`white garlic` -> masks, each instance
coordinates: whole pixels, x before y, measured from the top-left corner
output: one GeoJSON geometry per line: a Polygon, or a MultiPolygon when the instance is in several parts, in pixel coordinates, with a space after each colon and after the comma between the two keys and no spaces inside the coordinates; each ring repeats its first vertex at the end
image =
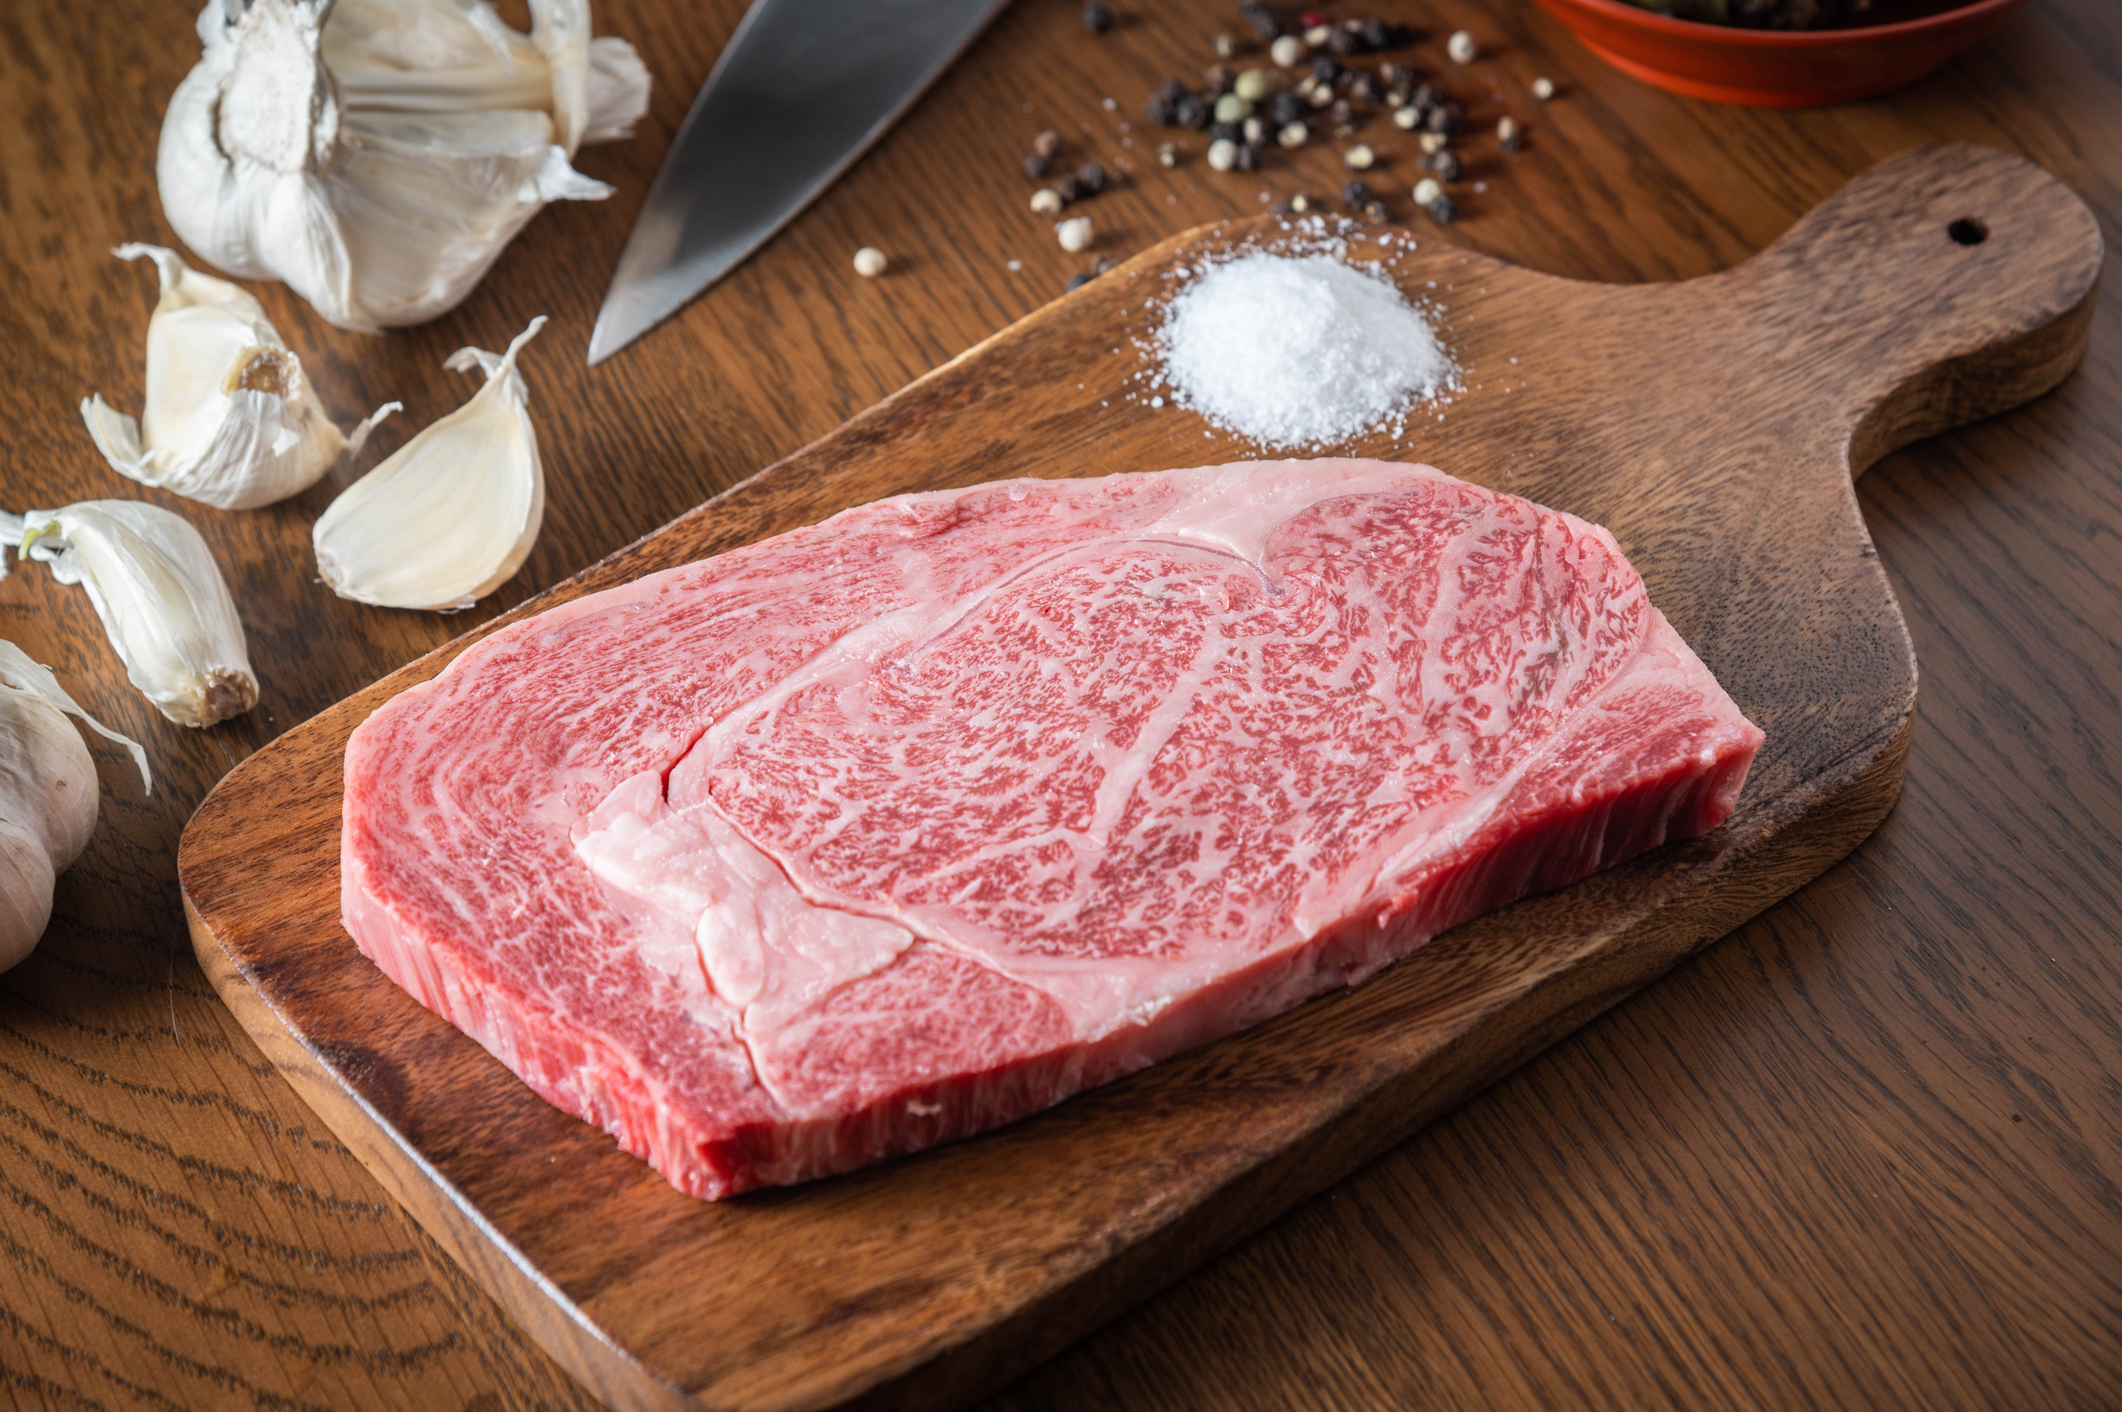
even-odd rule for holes
{"type": "Polygon", "coordinates": [[[114,410],[97,394],[83,401],[80,410],[97,447],[118,473],[222,509],[248,509],[282,500],[311,486],[341,455],[356,455],[374,425],[399,405],[388,403],[346,435],[326,415],[293,352],[286,347],[256,299],[233,284],[190,269],[172,249],[129,243],[111,252],[122,259],[152,258],[159,272],[160,296],[149,323],[146,350],[146,401],[140,421],[114,410]]]}
{"type": "Polygon", "coordinates": [[[74,702],[51,674],[13,644],[0,639],[0,972],[15,966],[33,948],[48,924],[55,876],[73,862],[88,843],[98,812],[98,786],[94,763],[67,714],[129,750],[140,771],[144,788],[152,789],[145,753],[137,743],[104,727],[74,702]]]}
{"type": "Polygon", "coordinates": [[[452,371],[480,367],[489,381],[462,407],[425,428],[339,496],[314,525],[313,542],[322,579],[340,596],[379,606],[450,611],[465,609],[513,575],[527,556],[543,523],[544,481],[523,380],[516,364],[519,351],[547,321],[541,314],[499,356],[474,348],[460,349],[445,362],[452,371]]]}
{"type": "Polygon", "coordinates": [[[175,513],[143,502],[102,500],[18,516],[0,513],[0,544],[16,546],[22,556],[48,564],[56,581],[84,586],[131,681],[170,721],[201,728],[252,709],[259,689],[248,662],[243,632],[227,587],[205,543],[195,528],[175,513]]]}
{"type": "Polygon", "coordinates": [[[580,143],[625,137],[648,105],[648,72],[624,40],[590,38],[588,0],[531,0],[532,35],[515,32],[482,0],[211,0],[197,21],[205,55],[179,87],[165,116],[156,171],[165,213],[185,243],[216,265],[241,277],[283,279],[334,325],[367,330],[425,322],[461,302],[522,225],[548,200],[604,198],[612,188],[578,174],[569,163],[580,143]]]}

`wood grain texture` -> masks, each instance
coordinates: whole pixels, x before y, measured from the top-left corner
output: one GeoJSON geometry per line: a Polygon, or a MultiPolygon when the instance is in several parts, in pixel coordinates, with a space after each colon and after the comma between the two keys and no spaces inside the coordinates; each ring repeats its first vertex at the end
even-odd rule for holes
{"type": "MultiPolygon", "coordinates": [[[[2122,1141],[2113,1075],[2122,1015],[2118,705],[2122,322],[2109,287],[2080,373],[2028,408],[1887,456],[1858,494],[1924,668],[1900,806],[1850,861],[1195,1275],[1011,1385],[989,1412],[1075,1407],[1878,1406],[2102,1407],[2122,1380],[2122,1141]]],[[[0,582],[0,633],[52,664],[90,706],[150,744],[158,790],[146,801],[112,768],[96,842],[60,885],[56,922],[32,960],[0,980],[0,1386],[24,1406],[533,1407],[589,1404],[332,1139],[213,996],[186,948],[174,864],[179,827],[216,778],[282,730],[456,634],[467,621],[354,609],[314,583],[307,526],[351,471],[284,508],[226,516],[133,488],[96,461],[72,408],[91,389],[136,407],[151,280],[103,253],[122,239],[168,239],[149,176],[160,107],[191,60],[187,6],[21,4],[0,15],[1,504],[138,494],[187,512],[228,567],[266,683],[259,713],[203,735],[164,725],[128,690],[83,600],[27,571],[0,582]]],[[[544,212],[467,305],[436,325],[375,340],[334,333],[275,287],[257,289],[344,421],[393,396],[409,402],[363,466],[464,395],[439,359],[466,341],[494,348],[536,311],[558,320],[527,357],[554,508],[531,563],[470,619],[504,610],[747,475],[1039,305],[1078,267],[1025,212],[1016,159],[1037,126],[1060,122],[1125,179],[1093,205],[1103,250],[1120,256],[1201,221],[1258,211],[1258,191],[1330,193],[1342,175],[1326,143],[1249,178],[1150,167],[1134,105],[1164,73],[1192,73],[1228,10],[1199,1],[1131,11],[1103,42],[1082,34],[1072,2],[1023,0],[825,201],[606,380],[576,366],[605,276],[662,151],[740,6],[612,3],[598,25],[640,43],[661,87],[638,141],[584,154],[615,199],[544,212]],[[870,285],[845,272],[856,243],[890,249],[894,274],[870,285]]],[[[1507,107],[1532,129],[1515,160],[1477,136],[1453,241],[1574,279],[1695,277],[1739,261],[1871,163],[1924,141],[1975,140],[2029,155],[2089,200],[2110,240],[2122,225],[2112,153],[2122,150],[2122,15],[2101,0],[2045,0],[1934,79],[1876,103],[1774,115],[1688,103],[1643,89],[1600,66],[1528,5],[1386,1],[1377,8],[1427,30],[1415,58],[1447,74],[1441,35],[1471,26],[1485,51],[1462,85],[1478,127],[1507,107]],[[1545,109],[1522,94],[1544,72],[1563,92],[1545,109]]],[[[1374,126],[1386,163],[1374,181],[1403,216],[1412,156],[1374,126]]]]}
{"type": "MultiPolygon", "coordinates": [[[[2080,359],[2103,250],[2092,214],[2054,178],[2007,154],[1963,146],[1918,149],[1864,174],[1735,270],[1678,284],[1611,286],[1564,281],[1401,232],[1351,232],[1349,254],[1434,302],[1465,387],[1417,425],[1426,456],[1458,474],[1580,514],[1612,528],[1666,614],[1769,738],[1726,828],[1465,926],[1367,984],[993,1135],[839,1180],[713,1205],[682,1197],[598,1132],[561,1116],[363,959],[338,924],[339,773],[348,732],[383,700],[442,669],[476,631],[291,732],[226,776],[185,830],[179,866],[199,957],[224,1000],[388,1189],[593,1391],[617,1405],[797,1409],[843,1405],[955,1406],[989,1390],[1336,1179],[1823,869],[1873,829],[1898,792],[1916,691],[1911,647],[1853,501],[1852,471],[1902,441],[2001,410],[2055,385],[2080,359]],[[1974,220],[1988,238],[1962,245],[1948,231],[1974,220]]],[[[1151,406],[1136,378],[1174,271],[1230,249],[1303,243],[1303,228],[1267,216],[1162,243],[1067,300],[1035,313],[784,461],[496,622],[893,494],[1013,476],[1144,470],[1240,454],[1187,412],[1151,406]]],[[[1350,444],[1358,455],[1400,452],[1383,431],[1350,444]]]]}

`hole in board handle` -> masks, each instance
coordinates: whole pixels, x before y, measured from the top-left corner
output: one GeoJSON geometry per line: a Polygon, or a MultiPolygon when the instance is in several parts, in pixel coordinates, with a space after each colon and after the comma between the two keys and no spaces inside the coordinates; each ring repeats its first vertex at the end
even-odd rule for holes
{"type": "Polygon", "coordinates": [[[1964,247],[1979,245],[1987,239],[1989,234],[1988,227],[1981,221],[1972,217],[1956,219],[1948,225],[1946,232],[1952,241],[1964,247]]]}

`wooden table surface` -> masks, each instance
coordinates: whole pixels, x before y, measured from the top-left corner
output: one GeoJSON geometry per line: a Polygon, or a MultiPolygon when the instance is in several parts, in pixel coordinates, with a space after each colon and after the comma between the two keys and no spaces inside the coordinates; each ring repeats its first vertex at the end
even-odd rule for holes
{"type": "MultiPolygon", "coordinates": [[[[880,146],[768,249],[671,324],[595,371],[581,362],[607,273],[671,134],[742,7],[734,0],[604,5],[597,29],[634,39],[659,83],[640,136],[579,158],[618,195],[541,213],[465,305],[431,326],[375,339],[332,330],[277,285],[257,291],[343,422],[392,397],[407,404],[360,462],[280,507],[225,514],[133,485],[100,464],[74,409],[90,390],[137,409],[152,274],[103,253],[122,240],[172,241],[151,178],[161,108],[197,52],[187,4],[16,2],[0,20],[0,509],[129,496],[181,508],[215,547],[243,614],[264,697],[252,716],[201,734],[167,724],[128,686],[84,596],[33,565],[0,581],[0,626],[108,723],[145,741],[157,775],[152,797],[105,752],[103,816],[89,851],[60,881],[51,930],[0,990],[0,1399],[49,1407],[587,1407],[589,1399],[403,1214],[288,1088],[209,989],[192,959],[177,896],[175,845],[189,811],[233,763],[311,713],[731,484],[1054,296],[1086,259],[1058,250],[1016,164],[1038,128],[1057,126],[1120,179],[1085,207],[1111,255],[1299,189],[1325,196],[1341,177],[1329,143],[1242,175],[1157,164],[1139,103],[1167,72],[1192,76],[1234,14],[1223,3],[1123,4],[1112,34],[1089,37],[1071,0],[1020,0],[880,146]],[[521,574],[459,618],[359,608],[317,583],[307,529],[338,488],[470,391],[440,360],[465,342],[498,349],[536,312],[555,320],[524,358],[550,486],[545,532],[521,574]],[[848,256],[866,242],[892,253],[882,281],[855,278],[848,256]]],[[[1914,636],[1924,678],[1901,805],[1850,860],[1362,1172],[992,1398],[1001,1409],[1458,1406],[2106,1408],[2122,1398],[2122,865],[2122,313],[2107,293],[2080,373],[2026,409],[1892,455],[1866,475],[1859,496],[1914,636]]],[[[1446,81],[1484,127],[1508,109],[1531,130],[1514,159],[1476,136],[1453,240],[1558,274],[1616,281],[1689,277],[1738,261],[1871,162],[1926,140],[1972,139],[2026,154],[2079,191],[2113,240],[2122,222],[2122,9],[2105,0],[2041,0],[1939,75],[1882,101],[1784,114],[1673,99],[1607,70],[1527,1],[1381,0],[1378,12],[1429,32],[1414,59],[1443,68],[1442,35],[1470,26],[1485,54],[1446,81]],[[1525,89],[1543,73],[1561,88],[1544,108],[1525,89]]],[[[1407,220],[1412,145],[1379,121],[1376,185],[1407,220]]]]}

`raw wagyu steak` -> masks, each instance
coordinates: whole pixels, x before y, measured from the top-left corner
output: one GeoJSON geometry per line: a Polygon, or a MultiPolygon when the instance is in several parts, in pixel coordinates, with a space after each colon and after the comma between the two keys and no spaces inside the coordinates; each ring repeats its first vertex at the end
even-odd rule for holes
{"type": "Polygon", "coordinates": [[[1025,480],[883,500],[773,539],[559,606],[495,633],[367,719],[346,752],[343,920],[365,955],[563,1109],[600,1125],[684,1191],[707,1198],[834,1173],[997,1125],[1363,978],[1461,920],[1723,821],[1762,739],[1664,619],[1605,529],[1419,466],[1341,460],[1245,464],[1074,481],[1025,480]]]}

